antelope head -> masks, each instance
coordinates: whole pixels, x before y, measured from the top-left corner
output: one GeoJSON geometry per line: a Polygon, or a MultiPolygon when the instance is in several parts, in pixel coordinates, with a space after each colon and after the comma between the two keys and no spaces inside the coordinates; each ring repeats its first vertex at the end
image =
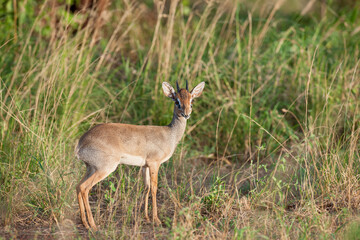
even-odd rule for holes
{"type": "Polygon", "coordinates": [[[177,81],[176,83],[177,91],[174,90],[174,89],[169,83],[165,82],[162,83],[162,88],[165,95],[173,100],[175,103],[174,111],[178,117],[179,116],[186,118],[184,119],[189,119],[192,111],[192,104],[194,99],[200,96],[204,88],[205,84],[205,82],[200,83],[189,92],[188,87],[188,83],[186,80],[186,88],[184,89],[180,89],[177,81]]]}

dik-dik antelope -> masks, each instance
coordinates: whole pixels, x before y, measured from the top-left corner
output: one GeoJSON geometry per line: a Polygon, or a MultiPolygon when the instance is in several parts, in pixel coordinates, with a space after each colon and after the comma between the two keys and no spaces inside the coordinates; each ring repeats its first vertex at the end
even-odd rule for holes
{"type": "Polygon", "coordinates": [[[187,81],[186,84],[186,89],[180,89],[176,81],[177,91],[167,82],[163,82],[162,87],[164,94],[175,102],[173,114],[173,118],[170,124],[166,126],[153,126],[135,125],[116,123],[109,123],[97,125],[84,134],[80,139],[76,149],[76,156],[86,164],[86,174],[77,186],[77,194],[82,222],[87,229],[90,226],[93,230],[97,229],[94,221],[89,202],[88,196],[89,192],[94,185],[102,180],[115,170],[119,164],[133,165],[142,167],[142,173],[146,192],[145,201],[145,219],[149,222],[148,211],[148,200],[150,189],[151,189],[153,209],[152,219],[154,223],[158,225],[161,223],[157,214],[157,206],[156,199],[158,176],[158,171],[161,164],[165,162],[172,156],[177,145],[184,133],[187,121],[190,117],[193,99],[200,97],[206,83],[202,82],[189,92],[187,81]],[[85,209],[87,214],[87,219],[85,213],[85,209]]]}

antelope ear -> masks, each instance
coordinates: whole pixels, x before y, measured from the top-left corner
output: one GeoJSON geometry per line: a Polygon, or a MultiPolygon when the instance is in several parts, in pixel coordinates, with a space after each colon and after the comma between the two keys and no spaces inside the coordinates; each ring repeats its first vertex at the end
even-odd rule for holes
{"type": "Polygon", "coordinates": [[[168,83],[167,82],[163,82],[162,84],[162,88],[165,95],[166,96],[174,100],[175,98],[175,94],[176,96],[174,88],[168,83]]]}
{"type": "Polygon", "coordinates": [[[200,83],[195,87],[192,89],[190,93],[192,98],[194,99],[195,98],[199,97],[202,93],[203,90],[205,86],[205,82],[202,82],[200,83]]]}

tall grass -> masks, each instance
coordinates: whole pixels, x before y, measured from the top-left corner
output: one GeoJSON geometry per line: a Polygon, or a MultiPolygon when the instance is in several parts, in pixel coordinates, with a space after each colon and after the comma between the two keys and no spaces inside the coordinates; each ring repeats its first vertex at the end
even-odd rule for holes
{"type": "Polygon", "coordinates": [[[114,4],[104,14],[108,20],[104,26],[89,23],[83,28],[80,23],[86,15],[70,13],[64,5],[54,6],[47,2],[39,7],[32,22],[20,24],[16,30],[3,27],[6,34],[1,37],[0,98],[1,131],[0,206],[1,233],[6,237],[45,234],[66,238],[87,235],[81,224],[75,196],[75,187],[85,170],[83,164],[74,158],[74,149],[77,139],[90,127],[101,122],[120,122],[163,125],[170,122],[172,115],[172,103],[162,95],[160,85],[162,81],[185,83],[185,79],[193,86],[202,80],[207,83],[204,93],[196,103],[184,137],[172,158],[160,168],[158,197],[159,203],[159,216],[164,225],[156,227],[143,221],[143,188],[138,167],[123,166],[93,189],[90,197],[96,221],[102,230],[93,237],[108,238],[130,237],[135,238],[233,238],[237,239],[270,238],[274,239],[313,238],[338,238],[354,236],[358,225],[359,191],[359,33],[356,29],[359,24],[359,15],[356,8],[336,12],[331,5],[323,6],[322,17],[303,16],[282,11],[286,6],[286,2],[276,2],[272,5],[256,4],[249,9],[244,4],[231,1],[220,2],[212,1],[193,4],[174,0],[168,5],[155,2],[154,6],[133,2],[121,1],[114,4]],[[36,225],[50,230],[34,230],[36,225]]]}

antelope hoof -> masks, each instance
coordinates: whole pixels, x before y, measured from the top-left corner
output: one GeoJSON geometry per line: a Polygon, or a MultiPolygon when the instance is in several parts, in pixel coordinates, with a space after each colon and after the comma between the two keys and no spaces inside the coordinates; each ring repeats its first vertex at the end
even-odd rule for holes
{"type": "Polygon", "coordinates": [[[88,231],[90,228],[90,227],[86,221],[83,221],[84,228],[85,227],[88,231]]]}
{"type": "Polygon", "coordinates": [[[148,216],[145,216],[144,218],[147,223],[150,223],[150,220],[148,216]]]}
{"type": "Polygon", "coordinates": [[[91,229],[89,230],[93,231],[97,231],[98,230],[96,226],[97,225],[91,225],[91,229]]]}
{"type": "Polygon", "coordinates": [[[158,217],[153,218],[153,221],[156,226],[162,225],[161,224],[161,222],[158,217]]]}

